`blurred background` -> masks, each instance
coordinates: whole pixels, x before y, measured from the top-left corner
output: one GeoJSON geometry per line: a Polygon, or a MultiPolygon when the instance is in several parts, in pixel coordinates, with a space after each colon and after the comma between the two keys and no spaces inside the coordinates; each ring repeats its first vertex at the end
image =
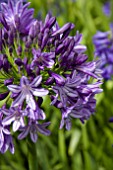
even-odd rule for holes
{"type": "MultiPolygon", "coordinates": [[[[84,125],[77,119],[73,121],[72,129],[69,131],[64,130],[59,130],[59,125],[61,117],[59,110],[53,107],[49,107],[50,101],[49,99],[45,99],[42,107],[47,115],[47,119],[52,122],[49,128],[52,132],[49,138],[39,134],[39,138],[36,145],[29,143],[29,138],[22,141],[17,140],[16,135],[14,138],[15,149],[15,153],[13,156],[8,150],[4,155],[0,154],[0,170],[27,170],[31,169],[30,164],[34,166],[34,170],[113,170],[113,123],[109,123],[109,118],[113,116],[113,80],[108,81],[104,81],[102,87],[104,91],[100,94],[96,96],[97,102],[96,112],[84,125]]],[[[35,17],[38,17],[39,20],[44,20],[46,15],[50,10],[54,17],[55,15],[60,26],[62,26],[67,22],[71,22],[75,24],[75,27],[71,34],[74,35],[78,29],[83,35],[83,39],[82,43],[87,46],[87,55],[89,56],[89,60],[92,60],[94,56],[94,46],[92,42],[92,38],[98,30],[103,31],[109,31],[110,27],[109,26],[111,22],[113,22],[112,13],[110,16],[111,11],[113,11],[113,1],[97,0],[29,0],[31,3],[30,7],[35,8],[35,17]],[[111,5],[105,6],[107,1],[111,5]]]]}

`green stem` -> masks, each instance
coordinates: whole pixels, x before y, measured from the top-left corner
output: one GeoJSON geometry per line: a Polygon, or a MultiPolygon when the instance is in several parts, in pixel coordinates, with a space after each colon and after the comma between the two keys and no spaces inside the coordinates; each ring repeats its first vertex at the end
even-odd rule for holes
{"type": "Polygon", "coordinates": [[[32,140],[27,140],[28,152],[28,160],[29,170],[38,170],[38,163],[36,149],[36,144],[31,141],[32,140]]]}

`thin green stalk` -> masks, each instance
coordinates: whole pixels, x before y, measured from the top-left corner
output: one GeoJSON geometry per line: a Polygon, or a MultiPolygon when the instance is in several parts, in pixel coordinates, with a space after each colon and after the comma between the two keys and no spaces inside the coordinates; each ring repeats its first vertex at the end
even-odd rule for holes
{"type": "Polygon", "coordinates": [[[36,149],[36,144],[31,141],[32,140],[27,140],[28,152],[28,162],[29,170],[38,170],[38,163],[36,149]]]}

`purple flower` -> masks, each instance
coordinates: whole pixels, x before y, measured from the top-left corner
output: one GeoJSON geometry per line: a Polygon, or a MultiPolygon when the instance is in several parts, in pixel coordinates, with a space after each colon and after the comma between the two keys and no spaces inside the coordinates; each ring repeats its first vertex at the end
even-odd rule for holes
{"type": "Polygon", "coordinates": [[[109,120],[109,122],[113,122],[113,118],[112,116],[109,120]]]}
{"type": "Polygon", "coordinates": [[[3,153],[4,153],[9,149],[12,154],[14,153],[14,148],[11,133],[10,135],[9,127],[8,126],[4,126],[2,121],[3,115],[1,109],[0,111],[0,152],[3,153]]]}
{"type": "Polygon", "coordinates": [[[97,82],[93,84],[87,84],[88,79],[84,77],[84,79],[82,79],[82,76],[84,75],[78,74],[77,74],[75,70],[72,75],[68,75],[65,80],[64,78],[59,75],[52,73],[50,74],[55,78],[56,82],[56,84],[57,85],[53,86],[53,90],[56,94],[56,96],[52,97],[52,101],[51,104],[61,109],[62,117],[62,119],[60,127],[61,129],[66,123],[66,129],[68,129],[68,131],[71,127],[71,118],[79,118],[83,123],[84,119],[88,119],[90,116],[95,110],[94,110],[96,102],[95,103],[94,95],[103,91],[99,87],[101,83],[102,82],[97,82]]]}
{"type": "Polygon", "coordinates": [[[57,30],[54,31],[52,35],[53,37],[56,36],[60,35],[60,39],[64,38],[64,37],[68,36],[69,32],[70,34],[71,29],[75,28],[74,27],[74,24],[70,23],[66,23],[65,25],[57,30]]]}
{"type": "Polygon", "coordinates": [[[72,106],[70,107],[63,108],[61,109],[62,115],[62,119],[60,125],[60,129],[63,128],[64,124],[66,128],[68,130],[72,129],[71,128],[71,119],[74,118],[79,118],[84,124],[84,120],[86,120],[90,118],[91,114],[93,114],[95,112],[96,100],[95,101],[94,96],[91,96],[88,101],[87,103],[84,103],[80,100],[78,100],[78,102],[72,106]]]}
{"type": "MultiPolygon", "coordinates": [[[[53,17],[52,16],[49,12],[46,16],[44,24],[42,21],[38,21],[37,25],[38,27],[37,31],[38,31],[37,35],[38,43],[39,48],[40,46],[41,51],[46,47],[52,45],[50,46],[54,45],[52,43],[54,40],[54,38],[51,38],[51,34],[53,34],[50,32],[53,32],[53,27],[56,21],[56,19],[57,18],[53,17]]],[[[33,36],[36,32],[36,29],[34,29],[32,28],[33,36]]]]}
{"type": "Polygon", "coordinates": [[[100,68],[103,72],[102,75],[105,79],[106,80],[110,79],[113,74],[113,60],[112,56],[113,50],[113,40],[112,29],[110,33],[110,31],[108,32],[102,32],[98,31],[94,36],[93,38],[93,42],[95,46],[95,57],[99,57],[101,62],[100,64],[100,68]]]}
{"type": "Polygon", "coordinates": [[[35,143],[36,143],[38,137],[37,132],[41,132],[39,133],[43,134],[47,136],[50,135],[50,131],[45,128],[51,123],[49,122],[41,124],[38,123],[38,122],[31,119],[30,118],[28,125],[22,128],[21,131],[23,131],[19,134],[18,139],[20,139],[20,140],[24,138],[30,133],[31,140],[35,143]]]}
{"type": "Polygon", "coordinates": [[[108,0],[104,5],[103,7],[103,11],[106,16],[110,16],[111,14],[111,9],[110,11],[111,4],[108,0]]]}
{"type": "Polygon", "coordinates": [[[0,100],[3,100],[8,96],[9,92],[3,92],[5,93],[0,93],[0,100]]]}
{"type": "Polygon", "coordinates": [[[36,66],[40,68],[40,69],[44,69],[44,67],[51,68],[52,68],[52,67],[54,64],[55,53],[53,52],[42,52],[39,50],[37,50],[33,49],[32,51],[34,58],[31,64],[33,68],[35,66],[36,66]]]}
{"type": "MultiPolygon", "coordinates": [[[[59,94],[61,101],[64,106],[66,105],[69,100],[69,98],[74,98],[78,97],[78,93],[76,89],[77,85],[79,85],[81,83],[81,79],[80,77],[76,77],[76,79],[74,79],[74,75],[72,78],[70,83],[70,79],[68,76],[66,80],[61,77],[59,80],[59,78],[60,76],[53,74],[55,79],[57,80],[55,81],[59,83],[55,86],[53,86],[53,89],[56,94],[57,97],[57,99],[59,94]],[[63,81],[61,80],[62,78],[63,80],[63,81]]],[[[53,104],[55,101],[52,102],[52,103],[53,104]]]]}
{"type": "Polygon", "coordinates": [[[28,77],[22,76],[22,77],[20,81],[20,86],[16,85],[11,85],[7,86],[10,91],[19,95],[17,97],[14,101],[12,105],[14,107],[16,107],[22,104],[24,100],[25,98],[26,100],[26,104],[27,102],[28,106],[34,110],[36,109],[36,105],[35,101],[33,97],[34,96],[32,95],[37,96],[41,97],[44,96],[48,94],[48,90],[47,90],[43,88],[37,88],[40,84],[42,80],[42,76],[40,75],[41,76],[37,76],[30,84],[29,81],[27,78],[28,77]]]}
{"type": "Polygon", "coordinates": [[[15,62],[18,66],[22,66],[23,64],[22,60],[20,58],[16,58],[15,61],[15,62]]]}
{"type": "Polygon", "coordinates": [[[12,78],[8,79],[7,78],[4,82],[5,87],[6,86],[12,84],[14,79],[12,78]]]}
{"type": "Polygon", "coordinates": [[[1,3],[4,3],[2,2],[6,3],[9,1],[7,0],[1,0],[0,3],[0,12],[1,10],[1,3]]]}
{"type": "Polygon", "coordinates": [[[1,7],[4,19],[4,22],[2,17],[1,19],[4,26],[8,25],[7,26],[9,27],[12,26],[16,29],[21,33],[27,34],[31,25],[33,21],[33,17],[34,9],[28,9],[28,5],[29,7],[30,3],[25,3],[27,4],[23,5],[23,2],[19,0],[17,3],[14,3],[13,0],[8,0],[8,4],[4,3],[1,3],[1,7]]]}
{"type": "Polygon", "coordinates": [[[14,132],[18,130],[21,126],[25,126],[24,119],[24,113],[25,115],[24,111],[22,111],[20,107],[16,108],[18,107],[13,108],[15,107],[11,107],[10,109],[3,109],[2,112],[7,116],[3,119],[2,123],[4,126],[11,125],[12,121],[13,123],[13,130],[14,132]]]}
{"type": "MultiPolygon", "coordinates": [[[[0,29],[0,72],[1,70],[0,81],[2,85],[3,92],[0,96],[0,100],[5,99],[6,105],[1,109],[2,117],[0,127],[0,133],[1,137],[0,144],[0,151],[4,153],[9,148],[13,154],[14,149],[11,134],[6,134],[5,130],[9,130],[9,128],[14,132],[21,131],[17,139],[23,139],[29,134],[33,142],[36,142],[38,137],[37,132],[39,132],[45,135],[50,135],[50,131],[46,127],[50,124],[49,122],[45,123],[46,115],[41,106],[43,106],[43,99],[46,100],[46,94],[51,100],[50,106],[51,104],[58,108],[61,112],[62,119],[60,124],[60,128],[66,127],[68,131],[71,127],[71,119],[76,118],[80,119],[83,124],[95,111],[96,104],[95,95],[103,91],[98,87],[102,84],[101,70],[99,68],[99,60],[95,60],[88,62],[88,57],[85,53],[87,47],[81,44],[82,36],[77,30],[74,36],[69,35],[72,29],[74,29],[74,24],[69,22],[61,27],[58,24],[55,17],[48,13],[45,18],[44,22],[33,18],[34,9],[29,9],[30,2],[23,4],[23,0],[9,0],[7,4],[2,2],[1,6],[2,10],[0,14],[0,21],[2,26],[0,29]]],[[[111,40],[108,40],[109,32],[104,35],[99,33],[99,39],[101,39],[100,46],[98,42],[98,35],[95,39],[99,53],[111,46],[111,40]]],[[[112,48],[109,48],[109,56],[106,60],[110,63],[113,63],[111,56],[112,52],[112,48]]],[[[106,62],[103,59],[103,67],[106,62]]],[[[111,66],[107,71],[111,72],[111,66]]]]}
{"type": "Polygon", "coordinates": [[[10,68],[10,63],[8,61],[7,55],[3,54],[3,56],[1,53],[0,58],[0,70],[3,69],[4,69],[5,72],[9,72],[10,68]]]}
{"type": "Polygon", "coordinates": [[[70,36],[64,39],[64,41],[58,44],[56,48],[56,54],[60,55],[59,56],[58,60],[60,64],[60,66],[58,67],[64,68],[62,69],[66,71],[67,69],[73,71],[73,70],[77,70],[77,72],[83,72],[83,73],[93,77],[97,79],[98,79],[102,78],[96,74],[95,75],[97,67],[97,63],[96,61],[88,62],[87,61],[88,58],[86,54],[84,54],[82,53],[86,51],[86,46],[80,44],[82,37],[82,35],[77,31],[76,35],[73,37],[70,36]]]}
{"type": "Polygon", "coordinates": [[[9,149],[12,154],[14,154],[15,150],[14,149],[13,140],[11,135],[5,135],[4,137],[4,141],[3,145],[0,150],[1,153],[4,153],[9,149]]]}
{"type": "Polygon", "coordinates": [[[26,113],[28,117],[29,118],[33,120],[43,120],[47,117],[46,116],[43,110],[39,108],[38,104],[37,103],[36,108],[37,109],[33,110],[29,107],[30,106],[26,107],[26,113]]]}
{"type": "MultiPolygon", "coordinates": [[[[0,150],[2,147],[4,143],[4,135],[6,134],[6,135],[10,135],[10,131],[6,127],[3,126],[3,124],[2,124],[2,114],[0,113],[0,150]]],[[[1,112],[1,111],[0,111],[1,112]]]]}
{"type": "MultiPolygon", "coordinates": [[[[98,87],[100,86],[101,82],[98,82],[94,84],[86,84],[86,81],[88,81],[88,79],[82,79],[82,75],[76,74],[76,72],[75,70],[71,76],[66,78],[67,79],[63,79],[61,76],[58,81],[58,76],[54,74],[53,74],[55,79],[57,80],[56,82],[56,86],[53,86],[53,89],[57,96],[57,98],[60,96],[61,101],[64,106],[72,99],[72,100],[75,99],[77,100],[80,99],[84,102],[87,102],[88,98],[93,94],[99,93],[103,91],[98,87]],[[63,80],[63,81],[61,80],[62,78],[63,80]],[[59,83],[60,81],[60,85],[59,83]]],[[[52,104],[57,100],[55,99],[56,100],[52,102],[52,104]]]]}

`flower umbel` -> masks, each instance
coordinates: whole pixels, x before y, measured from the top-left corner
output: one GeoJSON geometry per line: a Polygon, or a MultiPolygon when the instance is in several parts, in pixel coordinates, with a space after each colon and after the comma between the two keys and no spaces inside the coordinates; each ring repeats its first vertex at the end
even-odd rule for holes
{"type": "Polygon", "coordinates": [[[29,3],[23,4],[22,0],[17,1],[9,0],[8,3],[1,3],[1,7],[0,22],[2,26],[0,30],[0,80],[3,91],[0,95],[0,100],[4,100],[3,107],[1,108],[0,123],[0,152],[4,153],[9,148],[12,153],[14,153],[14,149],[12,139],[12,135],[17,132],[19,132],[18,139],[22,140],[30,134],[30,137],[33,142],[36,142],[38,138],[38,133],[48,136],[51,132],[46,127],[50,126],[50,122],[43,122],[46,118],[46,114],[41,107],[43,100],[46,96],[50,97],[51,101],[50,105],[53,105],[61,110],[61,118],[60,128],[66,127],[68,131],[71,127],[71,118],[78,118],[82,123],[90,117],[90,115],[94,113],[96,105],[95,94],[102,92],[99,86],[102,85],[100,71],[98,68],[98,60],[87,62],[88,56],[83,53],[87,50],[86,46],[81,44],[82,36],[78,31],[73,37],[69,35],[72,29],[74,29],[74,24],[70,23],[67,23],[60,28],[55,18],[49,12],[47,15],[44,22],[33,18],[33,13],[34,9],[28,9],[29,3]]]}

